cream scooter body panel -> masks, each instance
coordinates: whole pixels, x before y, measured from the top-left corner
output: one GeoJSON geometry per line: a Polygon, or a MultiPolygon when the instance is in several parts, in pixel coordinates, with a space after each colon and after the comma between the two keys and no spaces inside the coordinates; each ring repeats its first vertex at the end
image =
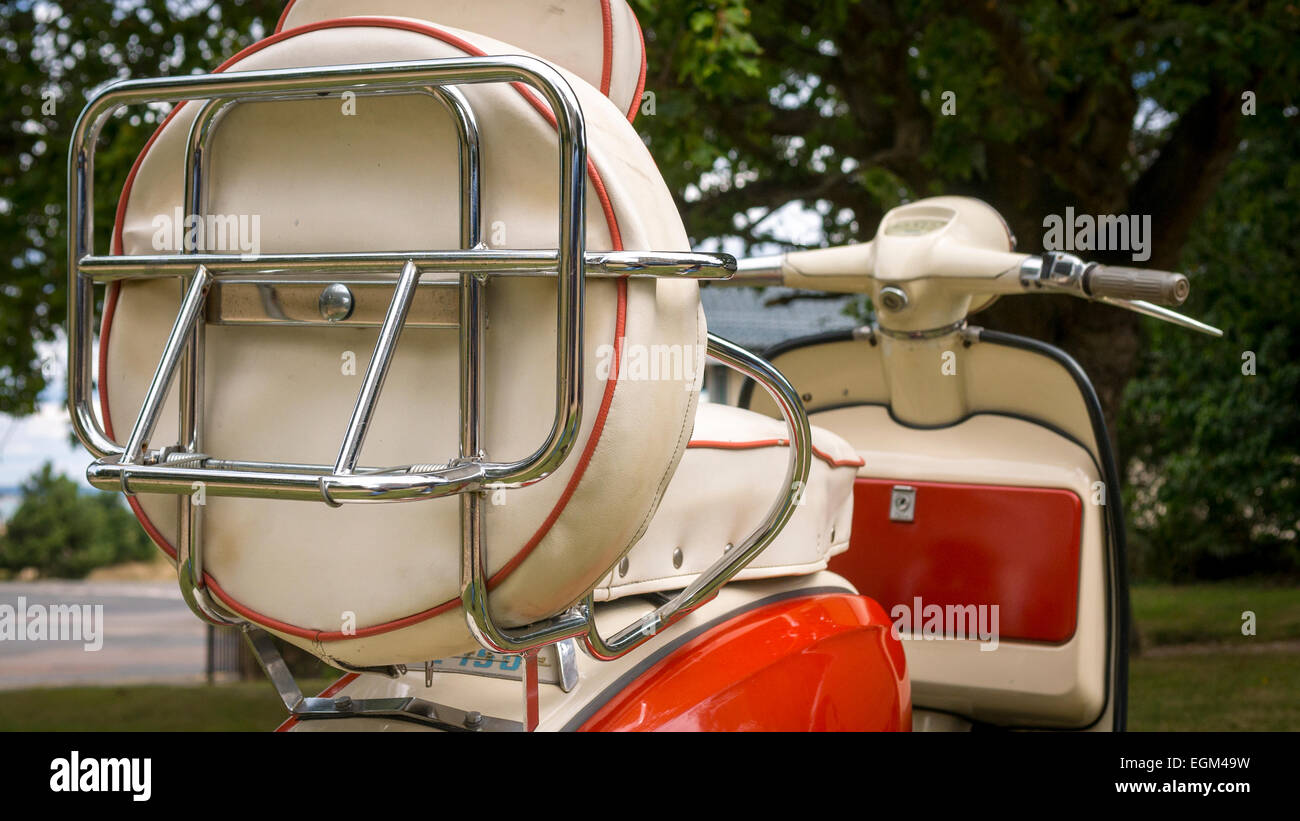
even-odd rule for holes
{"type": "MultiPolygon", "coordinates": [[[[1064,644],[1002,641],[994,652],[981,651],[973,640],[904,641],[916,708],[957,714],[965,719],[1009,726],[1109,729],[1113,726],[1117,651],[1117,616],[1106,508],[1093,502],[1098,487],[1107,487],[1105,442],[1098,442],[1086,399],[1069,369],[1045,355],[979,339],[979,333],[968,331],[928,340],[899,340],[861,330],[856,334],[827,335],[770,352],[769,357],[801,393],[814,423],[849,440],[866,462],[859,477],[990,485],[1063,488],[1083,500],[1077,630],[1064,644]],[[927,425],[905,424],[892,400],[890,372],[911,391],[912,407],[932,402],[927,425]],[[927,362],[937,375],[947,353],[956,373],[940,376],[945,382],[889,362],[903,348],[912,362],[927,362]],[[935,404],[949,409],[946,419],[932,411],[935,404]]],[[[768,415],[776,411],[765,398],[745,390],[740,404],[768,415]]]]}
{"type": "MultiPolygon", "coordinates": [[[[884,215],[873,239],[864,243],[741,260],[736,282],[869,295],[876,310],[873,326],[783,343],[765,354],[790,380],[818,425],[847,439],[864,459],[856,488],[851,549],[831,565],[915,630],[925,611],[922,637],[945,640],[906,643],[918,710],[925,716],[953,713],[957,721],[922,719],[919,727],[960,728],[976,721],[1008,727],[1123,730],[1126,720],[1128,602],[1120,483],[1100,403],[1085,373],[1065,352],[1035,340],[969,326],[968,316],[1002,295],[1057,293],[1102,302],[1218,337],[1222,331],[1171,310],[1189,295],[1188,278],[1178,273],[1098,264],[1062,252],[1018,253],[1004,220],[986,203],[966,197],[934,197],[898,206],[884,215]],[[967,639],[970,613],[994,614],[1007,603],[1014,625],[1001,636],[991,614],[977,633],[999,639],[997,649],[967,639]],[[925,590],[945,606],[922,605],[925,590]],[[932,614],[948,614],[939,630],[932,614]]],[[[771,415],[772,406],[745,384],[736,397],[738,406],[771,415]]]]}
{"type": "MultiPolygon", "coordinates": [[[[790,253],[779,259],[780,281],[789,286],[868,293],[877,309],[878,327],[791,342],[767,353],[797,389],[815,423],[850,440],[864,459],[861,478],[1066,489],[1083,501],[1076,630],[1063,644],[1003,641],[991,653],[970,640],[905,642],[918,708],[954,713],[965,719],[1009,726],[1110,729],[1123,726],[1123,708],[1116,722],[1116,691],[1126,687],[1125,624],[1128,603],[1122,576],[1122,522],[1100,503],[1108,487],[1118,490],[1105,432],[1085,375],[1059,351],[966,326],[966,317],[1002,294],[1022,293],[1022,254],[1013,253],[1014,237],[995,210],[977,199],[938,196],[902,206],[886,214],[874,240],[859,245],[790,253]]],[[[740,405],[772,416],[776,408],[747,385],[737,398],[740,405]]],[[[855,549],[889,549],[889,545],[868,543],[870,534],[854,533],[855,549]]]]}

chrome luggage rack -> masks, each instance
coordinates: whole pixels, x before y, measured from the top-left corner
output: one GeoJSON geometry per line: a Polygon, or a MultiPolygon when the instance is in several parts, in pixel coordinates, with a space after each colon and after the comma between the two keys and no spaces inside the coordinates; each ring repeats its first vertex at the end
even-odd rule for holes
{"type": "MultiPolygon", "coordinates": [[[[789,427],[791,449],[784,489],[757,530],[661,607],[607,639],[596,630],[592,594],[566,612],[540,624],[506,630],[490,616],[483,558],[483,493],[540,482],[559,467],[574,447],[583,414],[584,277],[679,277],[726,280],[736,269],[735,259],[725,254],[586,251],[584,222],[587,151],[583,112],[571,87],[549,63],[523,56],[493,56],[221,73],[116,82],[93,95],[76,122],[69,154],[69,379],[68,401],[74,432],[96,459],[86,471],[90,484],[102,490],[179,495],[177,573],[184,599],[197,616],[210,624],[240,626],[293,715],[306,719],[384,715],[451,729],[465,729],[445,717],[461,712],[418,699],[347,700],[346,709],[303,697],[267,634],[213,601],[203,579],[202,509],[191,496],[197,482],[211,495],[317,501],[327,504],[406,502],[460,495],[462,546],[460,596],[469,629],[484,649],[525,655],[525,721],[518,726],[498,718],[483,726],[532,730],[537,724],[537,653],[546,646],[580,638],[590,656],[607,661],[625,654],[709,599],[774,539],[793,513],[807,479],[811,457],[809,422],[796,391],[769,362],[710,334],[709,356],[755,380],[773,396],[789,427]],[[185,153],[184,201],[190,216],[205,213],[206,158],[221,115],[244,102],[303,100],[345,91],[361,94],[423,94],[444,105],[458,127],[460,250],[245,255],[197,253],[116,256],[93,253],[93,150],[108,115],[127,105],[191,101],[203,105],[190,128],[185,153]],[[367,322],[381,330],[333,465],[221,459],[203,452],[204,328],[209,322],[304,324],[317,321],[270,310],[265,316],[239,302],[238,286],[270,290],[346,282],[365,290],[392,289],[385,313],[367,322]],[[456,85],[520,82],[538,91],[555,115],[559,148],[559,247],[554,250],[494,250],[481,243],[479,129],[471,106],[456,85]],[[489,278],[506,276],[557,277],[557,344],[555,414],[550,433],[532,455],[514,462],[491,462],[484,445],[484,289],[489,278]],[[460,451],[444,464],[373,468],[357,464],[370,420],[401,334],[420,288],[435,288],[434,325],[459,328],[460,451]],[[95,283],[177,277],[184,297],[125,447],[108,437],[90,406],[95,283]],[[167,394],[178,376],[180,387],[179,445],[148,449],[167,394]]],[[[406,668],[393,666],[363,669],[399,677],[406,668]]]]}

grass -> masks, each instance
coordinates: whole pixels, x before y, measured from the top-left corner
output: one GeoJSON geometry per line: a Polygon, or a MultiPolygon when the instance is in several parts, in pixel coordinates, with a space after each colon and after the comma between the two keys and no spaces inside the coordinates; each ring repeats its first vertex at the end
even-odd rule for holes
{"type": "Polygon", "coordinates": [[[1238,641],[1242,640],[1243,611],[1253,611],[1256,616],[1256,635],[1250,640],[1261,642],[1300,639],[1300,589],[1293,587],[1269,587],[1257,583],[1223,582],[1188,585],[1134,585],[1131,590],[1132,612],[1144,646],[1194,643],[1238,641]]]}
{"type": "MultiPolygon", "coordinates": [[[[288,714],[269,682],[263,680],[206,686],[170,686],[162,685],[59,688],[0,692],[0,731],[108,731],[117,730],[146,731],[269,731],[279,725],[288,714]]],[[[323,689],[328,681],[301,681],[303,692],[313,694],[323,689]]]]}
{"type": "MultiPolygon", "coordinates": [[[[1300,730],[1300,654],[1252,653],[1227,655],[1196,654],[1132,660],[1130,688],[1130,729],[1135,731],[1234,730],[1300,730]]],[[[266,681],[254,681],[212,686],[150,686],[58,688],[0,693],[0,731],[104,731],[128,729],[134,731],[269,731],[285,719],[285,709],[266,681]]],[[[304,692],[318,692],[328,684],[325,680],[303,682],[304,692]]]]}
{"type": "Polygon", "coordinates": [[[1168,648],[1192,644],[1222,644],[1221,652],[1208,648],[1156,656],[1133,655],[1130,665],[1129,728],[1137,731],[1180,730],[1300,730],[1300,654],[1282,649],[1252,651],[1251,644],[1300,640],[1300,588],[1263,585],[1255,580],[1185,585],[1135,584],[1131,591],[1132,611],[1143,649],[1168,648]],[[1255,635],[1247,638],[1242,632],[1244,610],[1255,613],[1255,635]]]}
{"type": "Polygon", "coordinates": [[[1150,658],[1132,658],[1130,674],[1129,730],[1138,731],[1300,731],[1300,654],[1281,652],[1214,654],[1201,653],[1150,658]]]}

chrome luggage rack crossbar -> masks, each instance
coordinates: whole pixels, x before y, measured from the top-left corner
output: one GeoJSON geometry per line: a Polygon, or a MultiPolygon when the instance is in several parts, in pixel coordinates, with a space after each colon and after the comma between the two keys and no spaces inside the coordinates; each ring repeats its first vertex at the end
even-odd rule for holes
{"type": "MultiPolygon", "coordinates": [[[[811,467],[810,431],[799,396],[771,364],[715,336],[709,339],[709,356],[753,378],[774,397],[790,429],[790,457],[784,490],[759,528],[665,605],[606,640],[596,631],[591,594],[564,614],[538,625],[507,630],[495,624],[489,610],[483,556],[483,492],[527,486],[555,472],[576,443],[583,410],[584,277],[652,276],[726,280],[735,270],[735,259],[725,254],[585,250],[586,143],[584,114],[568,82],[548,63],[524,56],[493,56],[222,73],[117,82],[93,95],[76,122],[69,154],[69,405],[73,430],[97,460],[86,471],[91,484],[104,490],[180,495],[177,564],[182,593],[195,614],[212,624],[239,625],[255,639],[261,631],[213,602],[203,580],[201,509],[190,496],[197,481],[212,495],[349,503],[415,501],[460,494],[462,502],[461,597],[470,630],[484,648],[533,657],[544,646],[579,636],[595,658],[611,659],[626,653],[707,600],[772,540],[791,516],[811,467]],[[118,256],[93,253],[93,150],[107,117],[123,106],[161,102],[202,104],[186,140],[184,199],[189,215],[204,214],[206,161],[215,126],[230,108],[247,102],[304,100],[343,90],[366,94],[424,94],[443,104],[457,124],[460,185],[460,250],[239,255],[196,253],[118,256]],[[215,458],[202,451],[204,332],[210,292],[225,281],[269,287],[295,282],[295,277],[334,277],[366,275],[393,293],[336,459],[332,465],[215,458]],[[560,158],[559,247],[553,250],[496,250],[481,245],[479,130],[472,108],[456,85],[520,82],[538,91],[555,116],[560,158]],[[418,286],[455,288],[460,344],[460,452],[444,464],[379,468],[358,465],[367,428],[418,286]],[[484,289],[489,277],[542,276],[557,277],[557,351],[554,420],[549,435],[531,455],[515,462],[490,462],[484,443],[484,289]],[[184,297],[142,406],[124,447],[108,436],[91,408],[94,284],[164,277],[179,278],[184,297]],[[168,391],[180,381],[180,444],[149,451],[148,446],[168,391]]],[[[250,641],[264,663],[274,666],[269,642],[250,641]]],[[[431,713],[427,703],[409,710],[416,720],[431,713]]],[[[314,704],[302,716],[322,717],[321,705],[314,704]]],[[[365,714],[364,706],[352,705],[348,715],[365,714]]],[[[398,668],[377,668],[393,676],[398,668]]]]}

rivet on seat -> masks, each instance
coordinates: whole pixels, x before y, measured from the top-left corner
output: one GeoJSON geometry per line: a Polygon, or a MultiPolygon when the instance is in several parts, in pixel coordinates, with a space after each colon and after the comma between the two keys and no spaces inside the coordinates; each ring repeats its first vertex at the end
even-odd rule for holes
{"type": "Polygon", "coordinates": [[[673,553],[672,558],[674,568],[681,568],[683,561],[683,553],[680,547],[679,548],[675,548],[673,553]]]}
{"type": "Polygon", "coordinates": [[[629,561],[627,557],[624,557],[620,562],[618,566],[618,572],[620,577],[624,577],[627,575],[629,567],[629,561]]]}

